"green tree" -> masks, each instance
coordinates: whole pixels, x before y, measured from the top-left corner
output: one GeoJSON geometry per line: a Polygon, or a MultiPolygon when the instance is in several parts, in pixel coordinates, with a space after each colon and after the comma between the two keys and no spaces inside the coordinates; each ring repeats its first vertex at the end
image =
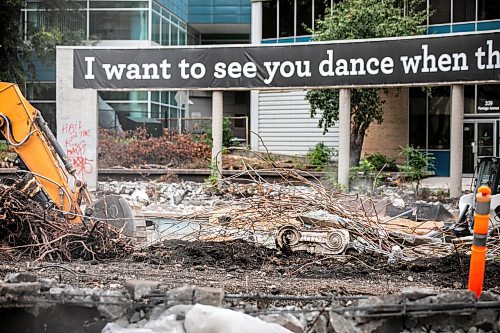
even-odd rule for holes
{"type": "Polygon", "coordinates": [[[0,59],[2,59],[0,63],[0,81],[15,82],[20,84],[24,82],[25,74],[25,70],[24,63],[20,60],[29,58],[29,49],[24,43],[21,33],[21,26],[20,13],[26,0],[5,0],[0,2],[0,59]]]}
{"type": "MultiPolygon", "coordinates": [[[[422,9],[422,0],[345,0],[335,4],[331,11],[328,8],[325,18],[317,21],[318,28],[313,32],[313,39],[318,41],[356,39],[363,39],[414,35],[423,33],[422,23],[426,18],[426,11],[422,9]]],[[[380,96],[380,89],[352,89],[351,96],[351,130],[350,145],[351,151],[350,162],[352,166],[359,163],[364,138],[369,127],[374,122],[379,123],[383,121],[383,101],[380,96]]],[[[339,89],[325,89],[321,90],[310,90],[305,97],[310,103],[310,110],[312,118],[321,112],[321,117],[318,126],[323,128],[325,134],[338,120],[339,94],[339,89]]]]}
{"type": "Polygon", "coordinates": [[[2,0],[0,4],[0,59],[2,59],[0,66],[0,81],[14,82],[22,86],[28,81],[36,79],[34,61],[39,60],[45,63],[55,62],[55,45],[80,45],[84,37],[84,30],[76,28],[80,25],[75,23],[83,20],[83,13],[78,11],[79,3],[73,0],[42,0],[36,4],[40,10],[37,22],[27,21],[29,34],[24,37],[23,32],[23,23],[21,19],[21,9],[26,6],[27,0],[2,0]]]}

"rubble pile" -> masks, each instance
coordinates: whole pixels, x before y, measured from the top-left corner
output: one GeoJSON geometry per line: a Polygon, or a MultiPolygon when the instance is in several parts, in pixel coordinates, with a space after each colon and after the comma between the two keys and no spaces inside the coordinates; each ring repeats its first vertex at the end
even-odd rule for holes
{"type": "Polygon", "coordinates": [[[132,206],[139,210],[146,215],[155,213],[160,216],[181,216],[202,211],[208,208],[216,205],[224,199],[214,195],[206,190],[207,185],[197,183],[189,181],[178,183],[154,182],[124,182],[112,181],[110,182],[99,182],[99,191],[98,195],[113,194],[119,194],[128,200],[132,206]]]}
{"type": "Polygon", "coordinates": [[[112,333],[258,333],[262,332],[289,333],[314,333],[437,332],[494,332],[499,331],[500,295],[486,291],[478,300],[470,291],[463,290],[439,291],[427,288],[405,288],[400,293],[382,296],[367,296],[345,297],[332,294],[291,297],[286,295],[256,294],[226,294],[223,289],[192,286],[186,286],[165,290],[160,289],[159,282],[135,280],[126,281],[126,290],[103,290],[95,288],[75,288],[70,285],[61,285],[50,279],[38,279],[36,275],[24,274],[8,274],[0,285],[0,318],[3,328],[18,331],[30,331],[112,333]],[[80,314],[67,321],[63,317],[72,311],[80,314]]]}
{"type": "Polygon", "coordinates": [[[47,210],[14,185],[8,186],[0,184],[0,243],[1,255],[12,260],[24,255],[37,260],[65,260],[80,259],[89,260],[109,258],[126,255],[131,252],[133,248],[130,240],[122,236],[120,231],[107,224],[94,220],[81,225],[72,224],[62,217],[58,210],[47,210]]]}

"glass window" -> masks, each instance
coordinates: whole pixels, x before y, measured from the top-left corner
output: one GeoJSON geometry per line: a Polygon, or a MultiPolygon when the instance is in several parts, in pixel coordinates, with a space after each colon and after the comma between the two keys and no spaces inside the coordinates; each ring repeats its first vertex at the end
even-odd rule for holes
{"type": "Polygon", "coordinates": [[[28,23],[28,34],[32,34],[33,32],[37,31],[37,27],[44,27],[48,29],[56,28],[64,33],[70,31],[73,32],[80,31],[84,35],[86,31],[86,16],[84,11],[68,11],[63,13],[33,12],[31,11],[27,13],[28,23]]]}
{"type": "Polygon", "coordinates": [[[426,148],[426,126],[427,122],[426,120],[427,96],[425,91],[421,88],[409,88],[409,144],[420,148],[426,148]]]}
{"type": "Polygon", "coordinates": [[[428,97],[429,112],[428,119],[428,149],[450,149],[450,87],[434,87],[430,97],[428,97]]]}
{"type": "Polygon", "coordinates": [[[262,36],[264,38],[277,38],[277,1],[262,2],[263,9],[262,36]]]}
{"type": "Polygon", "coordinates": [[[316,26],[316,21],[319,19],[323,19],[326,9],[330,7],[330,0],[314,0],[314,12],[315,28],[316,26]]]}
{"type": "Polygon", "coordinates": [[[161,92],[160,93],[161,103],[166,104],[170,103],[169,102],[169,92],[163,91],[161,92]]]}
{"type": "Polygon", "coordinates": [[[500,1],[496,0],[478,0],[478,20],[487,20],[500,19],[500,1]]]}
{"type": "Polygon", "coordinates": [[[289,37],[294,36],[294,0],[279,0],[279,37],[289,37]]]}
{"type": "Polygon", "coordinates": [[[429,19],[429,24],[436,24],[451,23],[451,0],[429,0],[429,4],[431,15],[429,19]]]}
{"type": "Polygon", "coordinates": [[[161,23],[161,45],[169,45],[170,43],[170,23],[168,20],[164,19],[163,19],[161,23]]]}
{"type": "Polygon", "coordinates": [[[118,100],[123,101],[132,100],[136,101],[137,100],[146,100],[148,99],[147,92],[145,91],[128,92],[124,91],[101,91],[99,93],[102,99],[107,101],[112,100],[118,100]]]}
{"type": "Polygon", "coordinates": [[[148,8],[148,2],[146,1],[90,1],[89,6],[90,4],[90,8],[148,8]]]}
{"type": "Polygon", "coordinates": [[[160,32],[161,34],[161,27],[160,23],[161,17],[157,14],[154,11],[152,14],[152,41],[156,42],[160,44],[161,44],[161,37],[160,32]]]}
{"type": "Polygon", "coordinates": [[[179,45],[186,45],[186,31],[184,30],[179,30],[179,45]]]}
{"type": "Polygon", "coordinates": [[[39,110],[42,115],[42,116],[47,123],[48,123],[49,127],[53,133],[57,133],[56,120],[56,103],[31,103],[33,107],[34,107],[39,110]]]}
{"type": "Polygon", "coordinates": [[[49,83],[36,83],[32,84],[28,83],[27,86],[26,98],[31,101],[32,100],[56,100],[56,87],[55,83],[51,82],[49,83]]]}
{"type": "Polygon", "coordinates": [[[124,113],[134,117],[136,118],[147,117],[147,115],[148,103],[144,102],[140,103],[123,103],[107,102],[114,110],[120,113],[124,113]]]}
{"type": "Polygon", "coordinates": [[[477,113],[500,113],[500,84],[494,85],[477,85],[477,113]]]}
{"type": "Polygon", "coordinates": [[[170,99],[170,103],[168,104],[175,106],[177,105],[177,103],[175,99],[176,92],[175,91],[171,91],[170,93],[169,91],[170,99]]]}
{"type": "Polygon", "coordinates": [[[90,34],[94,35],[103,40],[146,40],[148,36],[147,31],[148,23],[147,25],[148,17],[147,11],[90,11],[90,34]]]}
{"type": "Polygon", "coordinates": [[[474,21],[476,12],[476,0],[453,0],[453,21],[456,22],[474,21]]]}
{"type": "Polygon", "coordinates": [[[312,28],[312,0],[296,0],[297,10],[296,9],[297,17],[297,36],[305,35],[309,35],[311,33],[307,30],[312,28]]]}
{"type": "Polygon", "coordinates": [[[151,100],[156,102],[160,102],[160,92],[158,91],[152,91],[151,94],[151,100]]]}
{"type": "Polygon", "coordinates": [[[173,24],[171,24],[171,26],[170,45],[179,45],[178,30],[179,30],[178,27],[173,24]]]}
{"type": "Polygon", "coordinates": [[[464,113],[469,114],[475,113],[475,86],[473,85],[467,85],[465,86],[464,87],[464,113]]]}
{"type": "Polygon", "coordinates": [[[160,106],[158,104],[154,103],[152,103],[151,106],[151,118],[160,118],[160,106]]]}

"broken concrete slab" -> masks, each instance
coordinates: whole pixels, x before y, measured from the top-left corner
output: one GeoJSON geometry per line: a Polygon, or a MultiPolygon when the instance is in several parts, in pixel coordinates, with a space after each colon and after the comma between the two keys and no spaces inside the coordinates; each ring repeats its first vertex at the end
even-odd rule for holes
{"type": "Polygon", "coordinates": [[[134,300],[139,300],[145,295],[149,294],[158,289],[160,283],[155,281],[141,280],[126,280],[125,283],[125,287],[134,300]]]}
{"type": "Polygon", "coordinates": [[[4,282],[10,283],[29,282],[37,282],[37,277],[35,274],[25,273],[7,273],[4,278],[4,282]]]}
{"type": "Polygon", "coordinates": [[[282,326],[292,332],[296,333],[300,333],[304,332],[304,327],[296,317],[288,313],[284,313],[280,314],[271,314],[263,315],[259,316],[260,319],[266,322],[270,323],[274,323],[282,326]]]}

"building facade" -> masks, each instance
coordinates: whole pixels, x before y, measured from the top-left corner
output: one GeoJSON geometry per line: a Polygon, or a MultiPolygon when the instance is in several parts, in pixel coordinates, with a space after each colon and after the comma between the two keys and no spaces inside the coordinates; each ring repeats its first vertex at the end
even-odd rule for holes
{"type": "MultiPolygon", "coordinates": [[[[386,101],[384,108],[384,121],[381,125],[373,124],[370,128],[364,144],[363,154],[382,153],[395,158],[399,157],[399,147],[408,144],[432,153],[436,158],[436,175],[448,176],[450,167],[450,102],[451,88],[447,86],[432,87],[430,95],[421,88],[406,88],[390,91],[388,95],[382,94],[382,98],[386,101]]],[[[500,147],[500,84],[465,86],[465,98],[463,170],[464,174],[472,173],[478,157],[488,155],[498,155],[500,147]]],[[[275,0],[262,2],[262,44],[276,43],[305,42],[310,41],[310,32],[315,30],[314,22],[324,14],[337,0],[275,0]]],[[[495,0],[425,0],[422,8],[427,8],[429,15],[426,25],[427,34],[459,33],[500,29],[500,2],[495,0]]],[[[262,119],[268,112],[270,101],[266,92],[261,92],[258,107],[252,109],[252,117],[260,120],[253,123],[259,127],[255,131],[261,133],[265,140],[276,141],[282,131],[269,131],[262,119]]],[[[293,102],[288,107],[291,113],[304,117],[309,114],[308,104],[302,105],[293,102]]],[[[331,131],[332,137],[325,136],[321,141],[334,145],[338,142],[337,131],[334,127],[331,131]]],[[[278,123],[279,113],[274,118],[278,123]]],[[[308,143],[302,142],[304,149],[308,143]]],[[[296,91],[292,94],[306,93],[296,91]]],[[[280,146],[271,146],[273,150],[280,146]]],[[[292,128],[288,126],[290,133],[292,128]]]]}
{"type": "MultiPolygon", "coordinates": [[[[64,32],[75,32],[84,44],[104,46],[145,47],[158,45],[165,46],[177,46],[222,43],[248,43],[250,28],[250,0],[119,0],[94,0],[72,1],[69,9],[59,13],[49,12],[36,0],[29,0],[25,9],[22,10],[23,34],[26,40],[34,32],[47,27],[56,28],[64,32]]],[[[144,125],[155,134],[163,128],[179,131],[189,129],[189,123],[185,118],[210,117],[210,95],[202,93],[192,93],[189,99],[186,94],[166,91],[100,91],[99,95],[100,127],[129,129],[144,125]]],[[[36,61],[36,77],[33,83],[26,86],[26,94],[31,103],[40,110],[52,128],[56,133],[56,82],[55,63],[50,61],[36,61]]],[[[249,101],[248,92],[226,94],[225,101],[228,116],[248,117],[249,101]]],[[[240,137],[245,137],[248,126],[240,121],[234,121],[233,132],[240,137]]]]}
{"type": "MultiPolygon", "coordinates": [[[[84,42],[100,45],[134,47],[158,45],[173,46],[208,44],[260,43],[267,44],[310,41],[316,20],[323,17],[337,0],[85,0],[75,2],[77,7],[72,16],[65,15],[49,23],[63,30],[80,31],[84,42]]],[[[370,126],[364,147],[364,154],[381,153],[397,158],[400,145],[412,144],[437,156],[436,175],[448,175],[450,160],[450,86],[432,87],[432,94],[427,94],[420,88],[404,88],[382,96],[386,100],[383,124],[370,126]]],[[[338,147],[338,130],[334,126],[326,135],[317,127],[318,119],[310,119],[308,102],[304,99],[306,90],[285,90],[253,92],[224,92],[224,115],[249,120],[251,130],[259,135],[262,140],[250,135],[252,148],[258,150],[268,149],[274,152],[290,154],[304,154],[319,141],[333,147],[338,147]]],[[[100,113],[103,126],[113,127],[117,122],[124,128],[130,128],[143,123],[155,128],[189,129],[183,118],[208,118],[211,114],[211,94],[203,92],[190,92],[188,97],[169,91],[140,91],[130,92],[100,91],[100,113]]],[[[465,87],[464,148],[463,173],[471,173],[477,157],[483,155],[498,155],[500,147],[500,85],[471,85],[465,87]]],[[[425,26],[428,34],[500,30],[500,2],[496,0],[425,0],[422,5],[431,13],[425,26]]],[[[27,86],[28,99],[40,110],[51,125],[55,128],[55,65],[38,62],[36,87],[27,86]]],[[[35,0],[30,0],[21,15],[26,38],[35,29],[39,29],[48,23],[48,16],[35,0]]],[[[248,136],[248,127],[239,120],[233,127],[240,137],[248,136]]]]}

